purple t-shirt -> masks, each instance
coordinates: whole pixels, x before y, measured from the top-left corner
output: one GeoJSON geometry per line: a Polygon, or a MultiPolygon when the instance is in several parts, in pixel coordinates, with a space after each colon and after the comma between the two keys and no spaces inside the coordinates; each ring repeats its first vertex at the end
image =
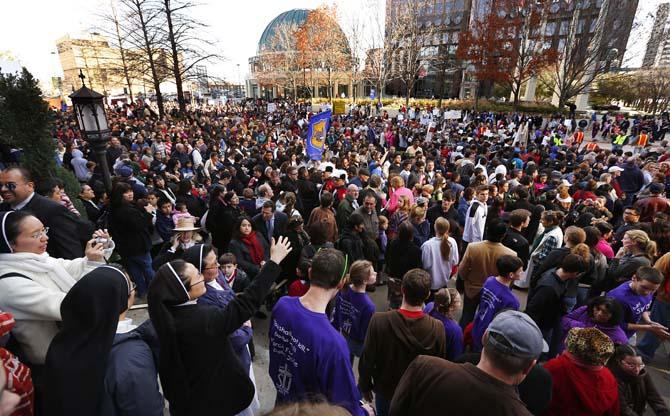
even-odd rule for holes
{"type": "Polygon", "coordinates": [[[362,342],[364,340],[370,320],[375,311],[375,306],[367,294],[353,291],[350,287],[343,291],[339,292],[336,298],[333,313],[333,326],[343,334],[349,337],[353,340],[362,342]]]}
{"type": "Polygon", "coordinates": [[[607,296],[611,297],[620,302],[624,313],[624,318],[621,325],[629,339],[636,332],[628,329],[628,323],[636,324],[640,321],[642,314],[650,309],[653,296],[652,294],[645,296],[639,295],[630,288],[631,282],[627,281],[607,293],[607,296]]]}
{"type": "Polygon", "coordinates": [[[329,403],[342,406],[355,416],[366,415],[359,402],[360,396],[349,359],[349,351],[345,340],[333,327],[325,314],[313,312],[305,308],[300,302],[300,298],[284,296],[280,299],[273,309],[269,332],[269,373],[276,387],[278,403],[303,401],[314,395],[323,395],[329,403]]]}
{"type": "Polygon", "coordinates": [[[520,306],[519,301],[513,293],[510,288],[497,281],[495,277],[489,277],[486,281],[481,291],[481,298],[478,309],[473,322],[472,333],[473,350],[478,352],[482,350],[482,337],[495,315],[500,311],[506,309],[518,310],[520,306]]]}
{"type": "Polygon", "coordinates": [[[445,328],[446,348],[446,358],[451,361],[453,361],[463,353],[463,333],[461,327],[453,320],[439,312],[434,306],[434,302],[429,302],[424,309],[424,313],[442,322],[445,328]]]}

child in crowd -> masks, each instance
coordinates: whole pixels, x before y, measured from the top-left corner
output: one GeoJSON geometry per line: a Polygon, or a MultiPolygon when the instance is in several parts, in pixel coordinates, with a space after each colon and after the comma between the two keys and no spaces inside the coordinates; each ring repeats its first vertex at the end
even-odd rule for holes
{"type": "Polygon", "coordinates": [[[497,259],[496,264],[498,275],[494,277],[489,277],[481,290],[481,297],[478,309],[473,322],[472,331],[472,340],[473,350],[477,352],[482,351],[482,336],[497,313],[503,310],[508,309],[518,310],[520,306],[520,302],[512,292],[511,287],[512,282],[520,279],[523,271],[523,261],[516,256],[504,255],[497,259]]]}
{"type": "Polygon", "coordinates": [[[219,257],[219,263],[227,283],[232,288],[235,293],[240,293],[244,291],[250,282],[245,272],[237,267],[237,261],[235,255],[231,253],[225,253],[219,257]]]}
{"type": "Polygon", "coordinates": [[[175,206],[175,210],[173,214],[172,215],[173,222],[176,226],[180,218],[190,218],[193,216],[188,212],[188,208],[184,202],[177,202],[175,206]]]}
{"type": "Polygon", "coordinates": [[[435,293],[433,302],[429,302],[424,309],[424,313],[442,322],[445,328],[446,348],[446,359],[452,361],[463,353],[463,331],[454,318],[462,305],[459,293],[455,288],[442,288],[435,293]]]}
{"type": "Polygon", "coordinates": [[[173,233],[172,230],[174,229],[175,225],[172,218],[173,208],[172,204],[168,199],[163,199],[158,202],[159,211],[156,211],[155,226],[156,230],[160,236],[164,241],[170,241],[173,233]]]}
{"type": "Polygon", "coordinates": [[[301,258],[296,269],[296,274],[298,278],[289,285],[288,292],[288,296],[296,297],[300,297],[304,295],[308,290],[310,285],[309,282],[309,276],[310,260],[306,258],[301,258]]]}
{"type": "Polygon", "coordinates": [[[352,365],[354,357],[360,357],[363,348],[363,344],[370,320],[375,311],[375,305],[366,293],[366,285],[373,285],[376,281],[376,274],[371,262],[364,260],[358,260],[351,265],[349,273],[349,280],[352,284],[340,291],[335,299],[332,322],[333,326],[344,335],[348,343],[352,365]]]}
{"type": "Polygon", "coordinates": [[[646,266],[638,268],[631,281],[625,282],[608,292],[607,296],[611,297],[618,301],[621,305],[624,313],[624,317],[621,325],[623,330],[630,339],[637,331],[649,331],[663,340],[670,337],[667,327],[651,320],[649,311],[652,302],[653,296],[663,280],[663,275],[659,270],[646,266]]]}

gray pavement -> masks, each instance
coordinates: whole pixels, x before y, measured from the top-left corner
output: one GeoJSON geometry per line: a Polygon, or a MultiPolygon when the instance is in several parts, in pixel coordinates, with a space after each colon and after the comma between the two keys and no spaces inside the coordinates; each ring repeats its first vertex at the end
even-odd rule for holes
{"type": "MultiPolygon", "coordinates": [[[[268,372],[269,363],[268,336],[269,318],[262,320],[253,318],[254,340],[256,348],[256,355],[253,365],[257,389],[261,406],[261,414],[273,409],[276,393],[274,386],[268,372]]],[[[670,346],[666,343],[660,347],[653,362],[647,368],[651,375],[659,392],[670,406],[670,360],[669,356],[670,346]]],[[[373,293],[369,293],[379,312],[388,309],[386,300],[387,286],[381,286],[373,293]]],[[[149,317],[146,309],[135,309],[128,315],[137,323],[141,322],[149,317]]],[[[525,307],[527,293],[523,291],[515,290],[515,295],[520,299],[522,311],[525,307]]],[[[357,378],[357,360],[354,364],[354,372],[357,378]]],[[[653,411],[649,409],[645,415],[654,415],[653,411]]]]}

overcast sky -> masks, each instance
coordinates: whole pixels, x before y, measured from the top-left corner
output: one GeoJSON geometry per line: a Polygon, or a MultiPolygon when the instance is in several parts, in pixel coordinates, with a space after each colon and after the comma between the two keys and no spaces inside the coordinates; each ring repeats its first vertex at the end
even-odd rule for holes
{"type": "MultiPolygon", "coordinates": [[[[7,51],[11,53],[39,79],[47,80],[52,76],[63,76],[56,51],[55,40],[67,34],[76,34],[88,31],[95,23],[95,14],[109,7],[109,0],[2,0],[2,16],[0,20],[0,52],[7,51]]],[[[209,75],[222,76],[233,82],[246,76],[249,57],[254,56],[259,38],[266,25],[278,14],[294,8],[314,8],[325,2],[316,0],[242,0],[226,1],[200,0],[204,4],[197,9],[197,15],[211,27],[207,30],[219,47],[219,52],[226,57],[226,61],[209,69],[209,75]],[[239,63],[240,72],[236,71],[239,63]]],[[[628,66],[636,66],[641,62],[651,26],[650,13],[654,13],[658,4],[668,0],[640,0],[636,20],[647,19],[637,32],[631,35],[625,61],[628,66]]],[[[376,13],[383,15],[384,0],[335,0],[342,27],[354,16],[365,19],[376,13]],[[370,7],[376,1],[381,7],[370,7]]]]}

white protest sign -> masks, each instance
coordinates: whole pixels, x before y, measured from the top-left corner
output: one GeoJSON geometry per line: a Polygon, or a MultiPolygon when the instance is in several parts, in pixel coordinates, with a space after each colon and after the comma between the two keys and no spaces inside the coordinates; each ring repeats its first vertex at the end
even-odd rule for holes
{"type": "Polygon", "coordinates": [[[268,103],[267,106],[267,112],[271,113],[276,111],[276,103],[268,103]]]}

